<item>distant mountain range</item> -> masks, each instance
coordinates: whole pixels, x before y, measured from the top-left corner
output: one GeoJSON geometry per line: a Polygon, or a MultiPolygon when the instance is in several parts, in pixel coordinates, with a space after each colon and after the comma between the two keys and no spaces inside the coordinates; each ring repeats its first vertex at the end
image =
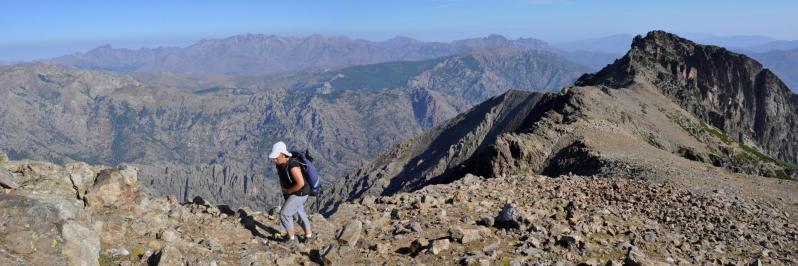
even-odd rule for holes
{"type": "MultiPolygon", "coordinates": [[[[418,61],[462,54],[470,50],[484,48],[513,48],[551,52],[596,71],[624,55],[629,48],[632,35],[622,34],[576,41],[550,44],[544,41],[530,38],[508,39],[499,35],[459,40],[447,43],[439,42],[425,42],[406,37],[398,37],[380,42],[352,39],[346,37],[313,35],[306,37],[297,37],[255,34],[249,34],[220,39],[203,40],[187,47],[168,47],[135,49],[113,48],[109,45],[101,46],[85,53],[79,53],[53,58],[52,62],[75,66],[83,69],[135,73],[140,76],[173,79],[172,85],[186,86],[190,83],[210,87],[224,83],[229,86],[244,80],[240,76],[261,77],[247,80],[266,80],[273,85],[276,76],[283,76],[300,71],[314,71],[327,68],[339,68],[348,66],[400,61],[418,61]]],[[[721,46],[759,58],[758,54],[774,50],[787,50],[798,49],[798,41],[784,41],[762,36],[719,36],[695,34],[688,36],[700,43],[721,46]]],[[[774,62],[778,60],[763,60],[764,64],[783,77],[791,88],[798,90],[793,82],[792,72],[784,69],[789,62],[774,62]]]]}
{"type": "Polygon", "coordinates": [[[769,68],[781,78],[794,92],[798,92],[798,48],[790,50],[772,50],[768,52],[756,53],[745,53],[756,59],[764,65],[769,68]]]}
{"type": "Polygon", "coordinates": [[[745,47],[744,49],[749,51],[758,52],[766,52],[776,50],[791,50],[798,49],[798,39],[793,41],[774,41],[763,44],[753,46],[745,47]]]}
{"type": "Polygon", "coordinates": [[[255,75],[311,69],[357,65],[396,61],[411,61],[429,59],[459,54],[475,48],[493,47],[520,48],[536,50],[553,51],[557,50],[541,40],[523,38],[511,40],[499,35],[455,41],[450,43],[424,42],[404,37],[398,37],[382,42],[351,39],[344,37],[313,35],[308,37],[290,37],[256,34],[249,34],[220,39],[204,40],[184,48],[173,47],[134,49],[116,49],[108,45],[102,46],[85,53],[79,53],[53,58],[52,62],[80,67],[84,69],[126,72],[149,72],[166,71],[182,74],[208,74],[255,75]]]}
{"type": "MultiPolygon", "coordinates": [[[[84,70],[50,63],[22,64],[0,67],[0,124],[4,130],[0,137],[0,147],[14,159],[33,158],[57,162],[78,160],[101,164],[135,163],[143,170],[142,177],[155,194],[195,195],[230,204],[251,204],[263,207],[279,199],[279,193],[265,176],[273,176],[271,163],[265,156],[272,142],[283,140],[298,148],[309,148],[319,160],[318,164],[328,181],[342,176],[396,143],[437,125],[480,102],[511,89],[523,89],[533,91],[556,91],[590,70],[551,52],[529,48],[537,43],[533,41],[520,41],[518,46],[473,49],[457,55],[419,61],[390,62],[256,77],[222,76],[216,81],[211,75],[203,85],[217,85],[198,88],[169,86],[192,78],[167,72],[127,74],[84,70]]],[[[462,41],[471,45],[506,42],[503,38],[495,37],[462,41]]]]}

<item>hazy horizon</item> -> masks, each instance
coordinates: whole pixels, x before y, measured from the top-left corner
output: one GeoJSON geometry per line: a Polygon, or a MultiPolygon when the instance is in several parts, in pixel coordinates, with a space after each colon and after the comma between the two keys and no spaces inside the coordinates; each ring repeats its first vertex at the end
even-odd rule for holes
{"type": "Polygon", "coordinates": [[[619,0],[596,2],[580,0],[517,0],[483,1],[434,0],[393,2],[347,1],[317,3],[308,1],[276,2],[245,2],[223,3],[199,1],[195,2],[104,2],[100,1],[3,3],[0,20],[6,27],[0,28],[0,61],[25,61],[46,59],[61,55],[86,51],[107,43],[117,48],[151,48],[165,46],[185,47],[203,39],[219,39],[241,34],[259,34],[302,37],[317,34],[375,41],[383,41],[396,36],[404,36],[423,41],[448,41],[499,34],[511,39],[522,37],[539,39],[552,43],[559,43],[619,35],[637,35],[653,30],[663,30],[686,36],[716,36],[721,37],[744,36],[765,37],[777,40],[797,40],[798,33],[791,29],[798,21],[792,14],[798,7],[798,1],[703,1],[699,3],[688,1],[673,1],[658,3],[619,0]]]}

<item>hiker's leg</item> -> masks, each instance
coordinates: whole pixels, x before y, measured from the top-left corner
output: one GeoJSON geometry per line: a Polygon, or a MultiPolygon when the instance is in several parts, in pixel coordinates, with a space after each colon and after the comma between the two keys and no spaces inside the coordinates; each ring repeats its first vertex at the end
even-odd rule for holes
{"type": "Polygon", "coordinates": [[[286,232],[289,238],[294,237],[293,222],[293,217],[297,212],[296,206],[298,201],[297,200],[297,196],[291,194],[285,201],[281,208],[280,215],[280,221],[282,226],[286,232]]]}
{"type": "Polygon", "coordinates": [[[308,196],[302,196],[301,199],[301,204],[299,204],[299,206],[297,210],[297,214],[299,215],[300,219],[302,222],[302,226],[305,232],[305,235],[308,236],[312,235],[311,226],[308,216],[305,211],[304,203],[307,201],[308,196]]]}

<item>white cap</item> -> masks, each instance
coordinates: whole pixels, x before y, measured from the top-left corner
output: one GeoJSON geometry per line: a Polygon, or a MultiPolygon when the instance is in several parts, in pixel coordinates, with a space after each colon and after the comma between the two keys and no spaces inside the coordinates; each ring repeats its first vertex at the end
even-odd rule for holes
{"type": "Polygon", "coordinates": [[[279,141],[273,145],[271,152],[268,157],[268,158],[273,159],[277,158],[281,153],[286,155],[290,157],[292,153],[288,152],[285,142],[279,141]]]}

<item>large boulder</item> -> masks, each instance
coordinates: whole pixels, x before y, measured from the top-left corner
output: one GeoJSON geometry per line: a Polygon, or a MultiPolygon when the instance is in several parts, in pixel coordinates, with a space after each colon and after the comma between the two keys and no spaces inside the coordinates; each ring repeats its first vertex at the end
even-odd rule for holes
{"type": "Polygon", "coordinates": [[[51,202],[56,204],[63,199],[73,199],[77,200],[76,191],[63,167],[51,163],[35,161],[29,161],[11,161],[3,164],[3,166],[0,170],[7,169],[6,176],[8,171],[13,172],[10,177],[17,185],[18,193],[27,194],[38,199],[51,202]]]}
{"type": "Polygon", "coordinates": [[[341,229],[341,233],[339,234],[338,239],[339,243],[343,245],[347,245],[351,247],[355,246],[360,238],[362,227],[362,223],[358,220],[353,220],[348,224],[341,229]]]}
{"type": "Polygon", "coordinates": [[[502,228],[518,229],[522,229],[526,228],[529,222],[529,217],[514,204],[506,204],[502,209],[495,219],[495,226],[502,228]]]}
{"type": "Polygon", "coordinates": [[[85,224],[83,220],[75,219],[74,214],[65,212],[63,208],[51,203],[22,195],[0,194],[0,249],[1,255],[14,264],[55,265],[98,265],[100,245],[99,237],[95,231],[85,224]]]}
{"type": "Polygon", "coordinates": [[[481,240],[481,235],[479,229],[461,226],[455,226],[449,230],[450,238],[462,244],[467,244],[473,241],[481,240]]]}
{"type": "Polygon", "coordinates": [[[98,173],[98,169],[87,164],[83,162],[72,162],[65,165],[64,169],[70,181],[77,193],[77,197],[82,199],[90,189],[94,183],[98,173]]]}
{"type": "Polygon", "coordinates": [[[88,206],[95,209],[104,207],[109,208],[118,208],[127,205],[132,205],[139,194],[141,188],[138,182],[138,168],[127,165],[100,171],[92,187],[86,195],[85,200],[88,206]]]}
{"type": "Polygon", "coordinates": [[[4,168],[0,167],[0,189],[5,188],[14,189],[18,187],[21,180],[11,172],[4,168]]]}

